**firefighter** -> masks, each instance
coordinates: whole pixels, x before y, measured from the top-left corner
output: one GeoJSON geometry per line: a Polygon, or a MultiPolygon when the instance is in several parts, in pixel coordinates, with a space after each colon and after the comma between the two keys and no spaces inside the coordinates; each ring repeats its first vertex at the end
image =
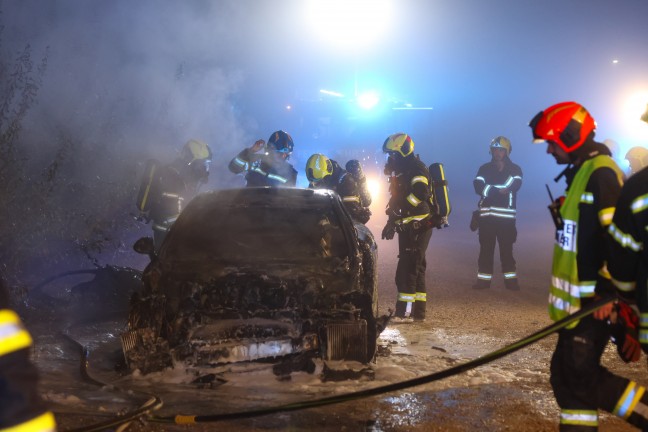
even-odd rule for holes
{"type": "Polygon", "coordinates": [[[480,196],[479,207],[479,237],[480,249],[478,263],[477,281],[472,287],[476,289],[489,288],[492,280],[495,244],[499,245],[500,260],[506,289],[519,290],[518,278],[516,270],[516,262],[513,255],[513,245],[517,239],[516,220],[516,212],[517,192],[522,184],[522,172],[519,166],[513,163],[510,159],[512,148],[510,140],[503,136],[498,136],[491,141],[490,146],[491,162],[481,165],[473,182],[475,192],[480,196]]]}
{"type": "Polygon", "coordinates": [[[638,339],[644,352],[648,353],[648,204],[648,166],[629,178],[622,188],[611,225],[608,230],[608,237],[609,249],[607,267],[620,298],[639,309],[639,320],[638,339]]]}
{"type": "MultiPolygon", "coordinates": [[[[594,140],[596,123],[588,111],[580,104],[573,102],[562,102],[540,112],[529,122],[535,143],[547,143],[547,153],[552,155],[558,164],[568,166],[564,172],[567,183],[567,191],[560,209],[561,223],[557,223],[549,301],[549,316],[555,321],[562,319],[603,295],[613,295],[614,290],[606,269],[606,232],[612,220],[623,179],[623,173],[610,157],[608,148],[594,140]]],[[[559,332],[557,345],[551,360],[550,380],[556,400],[561,410],[560,431],[598,431],[598,408],[612,413],[645,430],[648,426],[648,393],[637,383],[612,373],[602,366],[600,361],[611,335],[607,321],[614,306],[610,303],[559,332]]]]}
{"type": "Polygon", "coordinates": [[[266,186],[289,187],[294,187],[296,184],[297,172],[288,161],[294,147],[292,137],[283,130],[278,130],[271,135],[267,143],[261,139],[257,140],[250,148],[245,148],[229,162],[229,170],[236,174],[245,173],[246,185],[250,187],[266,186]],[[263,153],[258,153],[263,150],[263,153]]]}
{"type": "MultiPolygon", "coordinates": [[[[306,174],[309,181],[309,187],[319,189],[329,189],[337,192],[340,196],[346,208],[353,219],[365,225],[370,220],[371,212],[368,207],[364,206],[361,197],[360,189],[354,177],[344,169],[334,160],[330,159],[322,154],[314,154],[307,159],[306,168],[306,174]]],[[[361,167],[356,168],[361,172],[361,167]]]]}
{"type": "Polygon", "coordinates": [[[150,202],[148,209],[142,216],[146,221],[152,221],[155,249],[158,251],[165,237],[186,203],[196,195],[201,184],[207,183],[212,155],[210,148],[207,144],[199,140],[191,139],[184,145],[178,158],[169,164],[153,172],[148,194],[150,202]]]}
{"type": "Polygon", "coordinates": [[[632,147],[626,154],[624,158],[628,161],[629,167],[629,177],[636,173],[640,171],[645,167],[648,166],[648,151],[645,147],[639,146],[632,147]]]}
{"type": "Polygon", "coordinates": [[[388,156],[384,171],[390,181],[390,197],[386,211],[388,219],[382,233],[382,239],[391,240],[398,232],[399,255],[395,278],[398,293],[394,317],[397,321],[424,321],[426,312],[426,287],[425,282],[426,260],[426,252],[432,233],[431,225],[427,223],[431,217],[431,191],[429,183],[429,172],[427,167],[414,152],[414,142],[406,133],[397,133],[388,137],[381,148],[388,156]]]}
{"type": "Polygon", "coordinates": [[[32,347],[32,339],[28,331],[24,328],[18,315],[9,308],[9,294],[4,282],[0,277],[0,431],[46,432],[55,431],[56,427],[54,416],[46,407],[37,390],[38,376],[37,369],[30,359],[30,351],[32,347]]]}
{"type": "Polygon", "coordinates": [[[346,163],[345,168],[347,172],[351,174],[356,182],[358,186],[360,201],[361,205],[369,210],[369,208],[372,202],[372,198],[370,192],[368,188],[367,181],[360,163],[357,159],[351,159],[346,163]]]}

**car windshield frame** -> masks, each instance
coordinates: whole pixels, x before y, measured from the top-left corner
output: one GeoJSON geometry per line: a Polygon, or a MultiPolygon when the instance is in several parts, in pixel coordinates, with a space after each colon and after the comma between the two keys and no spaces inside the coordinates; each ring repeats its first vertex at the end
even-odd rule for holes
{"type": "Polygon", "coordinates": [[[304,192],[261,193],[243,189],[237,193],[231,192],[203,194],[192,201],[174,224],[160,252],[160,257],[163,261],[177,263],[203,261],[222,263],[228,265],[239,263],[320,263],[324,265],[350,260],[353,254],[351,233],[347,225],[353,225],[335,194],[304,192]]]}

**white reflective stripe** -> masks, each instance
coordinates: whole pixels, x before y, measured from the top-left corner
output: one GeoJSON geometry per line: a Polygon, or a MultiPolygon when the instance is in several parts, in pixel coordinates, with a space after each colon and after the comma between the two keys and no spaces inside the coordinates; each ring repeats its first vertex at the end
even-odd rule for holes
{"type": "Polygon", "coordinates": [[[346,196],[342,198],[343,202],[360,202],[360,197],[356,196],[346,196]]]}
{"type": "Polygon", "coordinates": [[[641,326],[648,327],[648,313],[641,313],[640,316],[640,322],[641,326]]]}
{"type": "Polygon", "coordinates": [[[507,273],[504,273],[504,277],[505,279],[509,279],[516,278],[517,276],[516,272],[511,272],[507,273]]]}
{"type": "Polygon", "coordinates": [[[639,336],[639,342],[643,344],[648,344],[648,329],[640,329],[639,336]]]}
{"type": "Polygon", "coordinates": [[[590,410],[562,410],[560,417],[561,417],[560,422],[562,424],[580,425],[593,427],[598,426],[598,412],[590,410]]]}
{"type": "Polygon", "coordinates": [[[409,194],[407,197],[407,201],[413,206],[415,207],[419,205],[422,202],[413,194],[409,194]]]}
{"type": "Polygon", "coordinates": [[[491,216],[498,217],[502,218],[515,219],[516,216],[513,214],[504,214],[496,212],[482,212],[484,213],[480,213],[480,217],[485,216],[491,216]]]}
{"type": "Polygon", "coordinates": [[[505,188],[510,187],[510,186],[513,182],[513,177],[509,176],[507,180],[504,184],[500,185],[494,185],[494,187],[499,188],[505,188]]]}
{"type": "Polygon", "coordinates": [[[518,180],[516,179],[522,180],[522,178],[523,177],[519,176],[515,175],[517,176],[513,176],[513,179],[515,179],[518,180]]]}
{"type": "Polygon", "coordinates": [[[613,278],[612,277],[612,281],[615,287],[621,291],[628,292],[634,291],[636,287],[636,282],[625,282],[617,280],[613,278]]]}
{"type": "Polygon", "coordinates": [[[569,302],[552,294],[550,294],[549,298],[549,302],[555,309],[563,311],[567,313],[567,314],[571,314],[577,312],[580,308],[573,305],[569,302]]]}
{"type": "Polygon", "coordinates": [[[598,214],[599,220],[602,226],[606,227],[611,224],[614,215],[615,209],[614,207],[611,207],[600,210],[598,214]]]}
{"type": "Polygon", "coordinates": [[[413,177],[410,184],[413,186],[417,183],[421,182],[427,185],[429,184],[428,179],[424,176],[417,176],[413,177]]]}
{"type": "Polygon", "coordinates": [[[398,301],[410,302],[414,302],[415,300],[415,295],[410,293],[400,293],[399,291],[398,297],[398,301]]]}
{"type": "Polygon", "coordinates": [[[171,193],[163,192],[162,195],[164,197],[182,199],[180,195],[171,193]]]}
{"type": "Polygon", "coordinates": [[[613,223],[609,225],[608,231],[612,236],[622,247],[630,249],[635,252],[639,252],[643,247],[642,242],[636,241],[631,234],[627,234],[620,230],[614,223],[613,223]]]}
{"type": "Polygon", "coordinates": [[[486,185],[483,191],[482,192],[482,196],[485,197],[487,196],[489,189],[490,191],[491,185],[486,185]]]}
{"type": "Polygon", "coordinates": [[[638,213],[642,211],[647,208],[648,208],[648,194],[639,197],[634,200],[633,201],[631,205],[631,209],[634,214],[638,213]]]}
{"type": "Polygon", "coordinates": [[[592,204],[594,201],[594,197],[592,193],[590,192],[584,192],[581,196],[580,202],[583,203],[587,203],[592,204]]]}
{"type": "Polygon", "coordinates": [[[638,385],[635,381],[630,381],[623,394],[617,403],[612,413],[623,418],[628,418],[632,413],[635,407],[645,392],[645,388],[638,385]]]}
{"type": "Polygon", "coordinates": [[[412,216],[401,219],[396,221],[397,224],[406,224],[416,220],[417,221],[424,219],[429,216],[429,212],[428,214],[412,216]]]}
{"type": "Polygon", "coordinates": [[[481,181],[485,183],[485,179],[481,176],[478,176],[474,179],[477,181],[481,181]]]}
{"type": "Polygon", "coordinates": [[[286,183],[288,180],[284,177],[274,174],[267,174],[267,177],[270,179],[276,180],[282,183],[286,183]]]}
{"type": "Polygon", "coordinates": [[[155,230],[160,231],[167,232],[170,230],[170,226],[157,224],[153,224],[152,229],[155,230]]]}
{"type": "Polygon", "coordinates": [[[582,281],[580,285],[576,284],[572,284],[564,279],[552,276],[552,285],[560,290],[568,293],[574,297],[589,297],[593,295],[596,283],[595,281],[582,281]]]}
{"type": "Polygon", "coordinates": [[[514,214],[516,213],[516,209],[509,208],[493,207],[484,207],[479,210],[484,211],[494,211],[498,212],[514,214]]]}
{"type": "Polygon", "coordinates": [[[245,169],[248,169],[248,163],[245,161],[237,157],[234,159],[234,163],[245,169]]]}
{"type": "Polygon", "coordinates": [[[260,174],[266,176],[267,174],[266,172],[260,169],[261,168],[257,166],[253,166],[250,170],[250,171],[259,173],[260,174]]]}
{"type": "Polygon", "coordinates": [[[479,273],[477,275],[478,279],[485,280],[489,280],[489,282],[492,278],[492,276],[491,274],[479,273]]]}
{"type": "Polygon", "coordinates": [[[422,292],[416,292],[415,295],[415,301],[426,301],[426,293],[422,292]]]}

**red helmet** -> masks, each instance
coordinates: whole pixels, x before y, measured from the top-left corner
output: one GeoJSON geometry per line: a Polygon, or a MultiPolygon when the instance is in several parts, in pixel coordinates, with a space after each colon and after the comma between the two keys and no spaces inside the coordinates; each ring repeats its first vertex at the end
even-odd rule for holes
{"type": "Polygon", "coordinates": [[[534,143],[539,143],[549,141],[557,143],[562,149],[568,153],[572,152],[580,147],[585,141],[592,131],[596,130],[596,123],[588,111],[581,105],[575,102],[563,102],[554,105],[537,114],[528,125],[532,128],[534,143]]]}

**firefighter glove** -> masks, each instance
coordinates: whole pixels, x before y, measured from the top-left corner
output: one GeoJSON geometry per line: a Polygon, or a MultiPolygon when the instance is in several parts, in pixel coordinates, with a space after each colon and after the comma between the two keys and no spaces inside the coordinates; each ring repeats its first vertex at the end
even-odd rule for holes
{"type": "Polygon", "coordinates": [[[388,221],[382,231],[382,236],[381,234],[382,239],[391,240],[393,239],[396,232],[396,225],[393,221],[389,220],[388,221]]]}
{"type": "Polygon", "coordinates": [[[614,341],[617,347],[617,351],[621,359],[626,363],[639,361],[642,349],[638,339],[639,327],[639,320],[638,315],[631,306],[623,302],[618,302],[610,316],[611,334],[614,341]]]}

